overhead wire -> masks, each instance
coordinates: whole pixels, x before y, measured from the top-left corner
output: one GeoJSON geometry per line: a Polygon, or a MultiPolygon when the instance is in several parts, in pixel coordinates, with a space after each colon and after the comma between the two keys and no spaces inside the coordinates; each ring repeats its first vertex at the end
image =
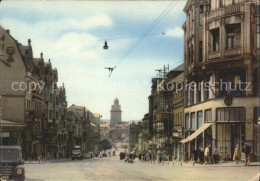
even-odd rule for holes
{"type": "Polygon", "coordinates": [[[160,23],[160,22],[172,9],[175,6],[176,2],[174,1],[157,17],[156,19],[144,32],[138,40],[134,42],[135,43],[130,46],[130,47],[123,55],[119,60],[120,62],[132,52],[142,41],[148,34],[149,33],[153,30],[158,23],[160,23]]]}

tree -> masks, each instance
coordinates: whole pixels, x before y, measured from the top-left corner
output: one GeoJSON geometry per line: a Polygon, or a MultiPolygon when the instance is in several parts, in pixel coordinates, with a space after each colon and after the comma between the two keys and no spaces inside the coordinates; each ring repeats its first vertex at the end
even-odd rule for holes
{"type": "Polygon", "coordinates": [[[100,146],[104,149],[102,150],[107,150],[112,148],[112,146],[110,142],[106,139],[104,139],[100,141],[100,146]]]}

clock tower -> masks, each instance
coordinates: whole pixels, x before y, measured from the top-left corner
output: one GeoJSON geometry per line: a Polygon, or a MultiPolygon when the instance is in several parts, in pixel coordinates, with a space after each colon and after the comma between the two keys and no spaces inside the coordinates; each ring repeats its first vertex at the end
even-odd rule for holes
{"type": "Polygon", "coordinates": [[[111,107],[111,112],[110,110],[111,114],[110,123],[110,127],[114,127],[117,124],[121,123],[121,116],[122,112],[121,109],[121,105],[119,105],[119,101],[117,97],[114,101],[114,103],[111,107]]]}

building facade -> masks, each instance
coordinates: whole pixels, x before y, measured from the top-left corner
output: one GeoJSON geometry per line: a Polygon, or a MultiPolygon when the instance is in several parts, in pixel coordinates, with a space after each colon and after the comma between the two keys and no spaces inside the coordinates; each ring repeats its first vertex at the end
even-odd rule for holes
{"type": "Polygon", "coordinates": [[[186,138],[181,141],[184,145],[184,152],[186,152],[191,156],[193,151],[205,147],[209,145],[216,146],[222,159],[231,160],[237,143],[241,149],[246,141],[252,147],[254,160],[259,156],[259,127],[256,123],[259,116],[259,38],[257,39],[259,28],[259,4],[255,1],[246,1],[242,0],[232,1],[213,0],[209,1],[193,1],[189,0],[184,9],[187,15],[186,21],[183,27],[185,33],[184,37],[185,41],[185,78],[188,89],[185,92],[185,101],[184,116],[185,128],[187,132],[186,138]]]}

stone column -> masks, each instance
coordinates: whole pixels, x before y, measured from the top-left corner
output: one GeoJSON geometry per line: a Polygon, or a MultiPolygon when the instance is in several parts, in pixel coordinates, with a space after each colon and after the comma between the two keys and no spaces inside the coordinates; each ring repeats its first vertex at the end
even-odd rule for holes
{"type": "Polygon", "coordinates": [[[252,59],[246,59],[245,58],[244,63],[247,67],[246,72],[246,86],[244,87],[248,88],[246,90],[246,96],[252,96],[254,92],[253,81],[253,70],[252,59]]]}

